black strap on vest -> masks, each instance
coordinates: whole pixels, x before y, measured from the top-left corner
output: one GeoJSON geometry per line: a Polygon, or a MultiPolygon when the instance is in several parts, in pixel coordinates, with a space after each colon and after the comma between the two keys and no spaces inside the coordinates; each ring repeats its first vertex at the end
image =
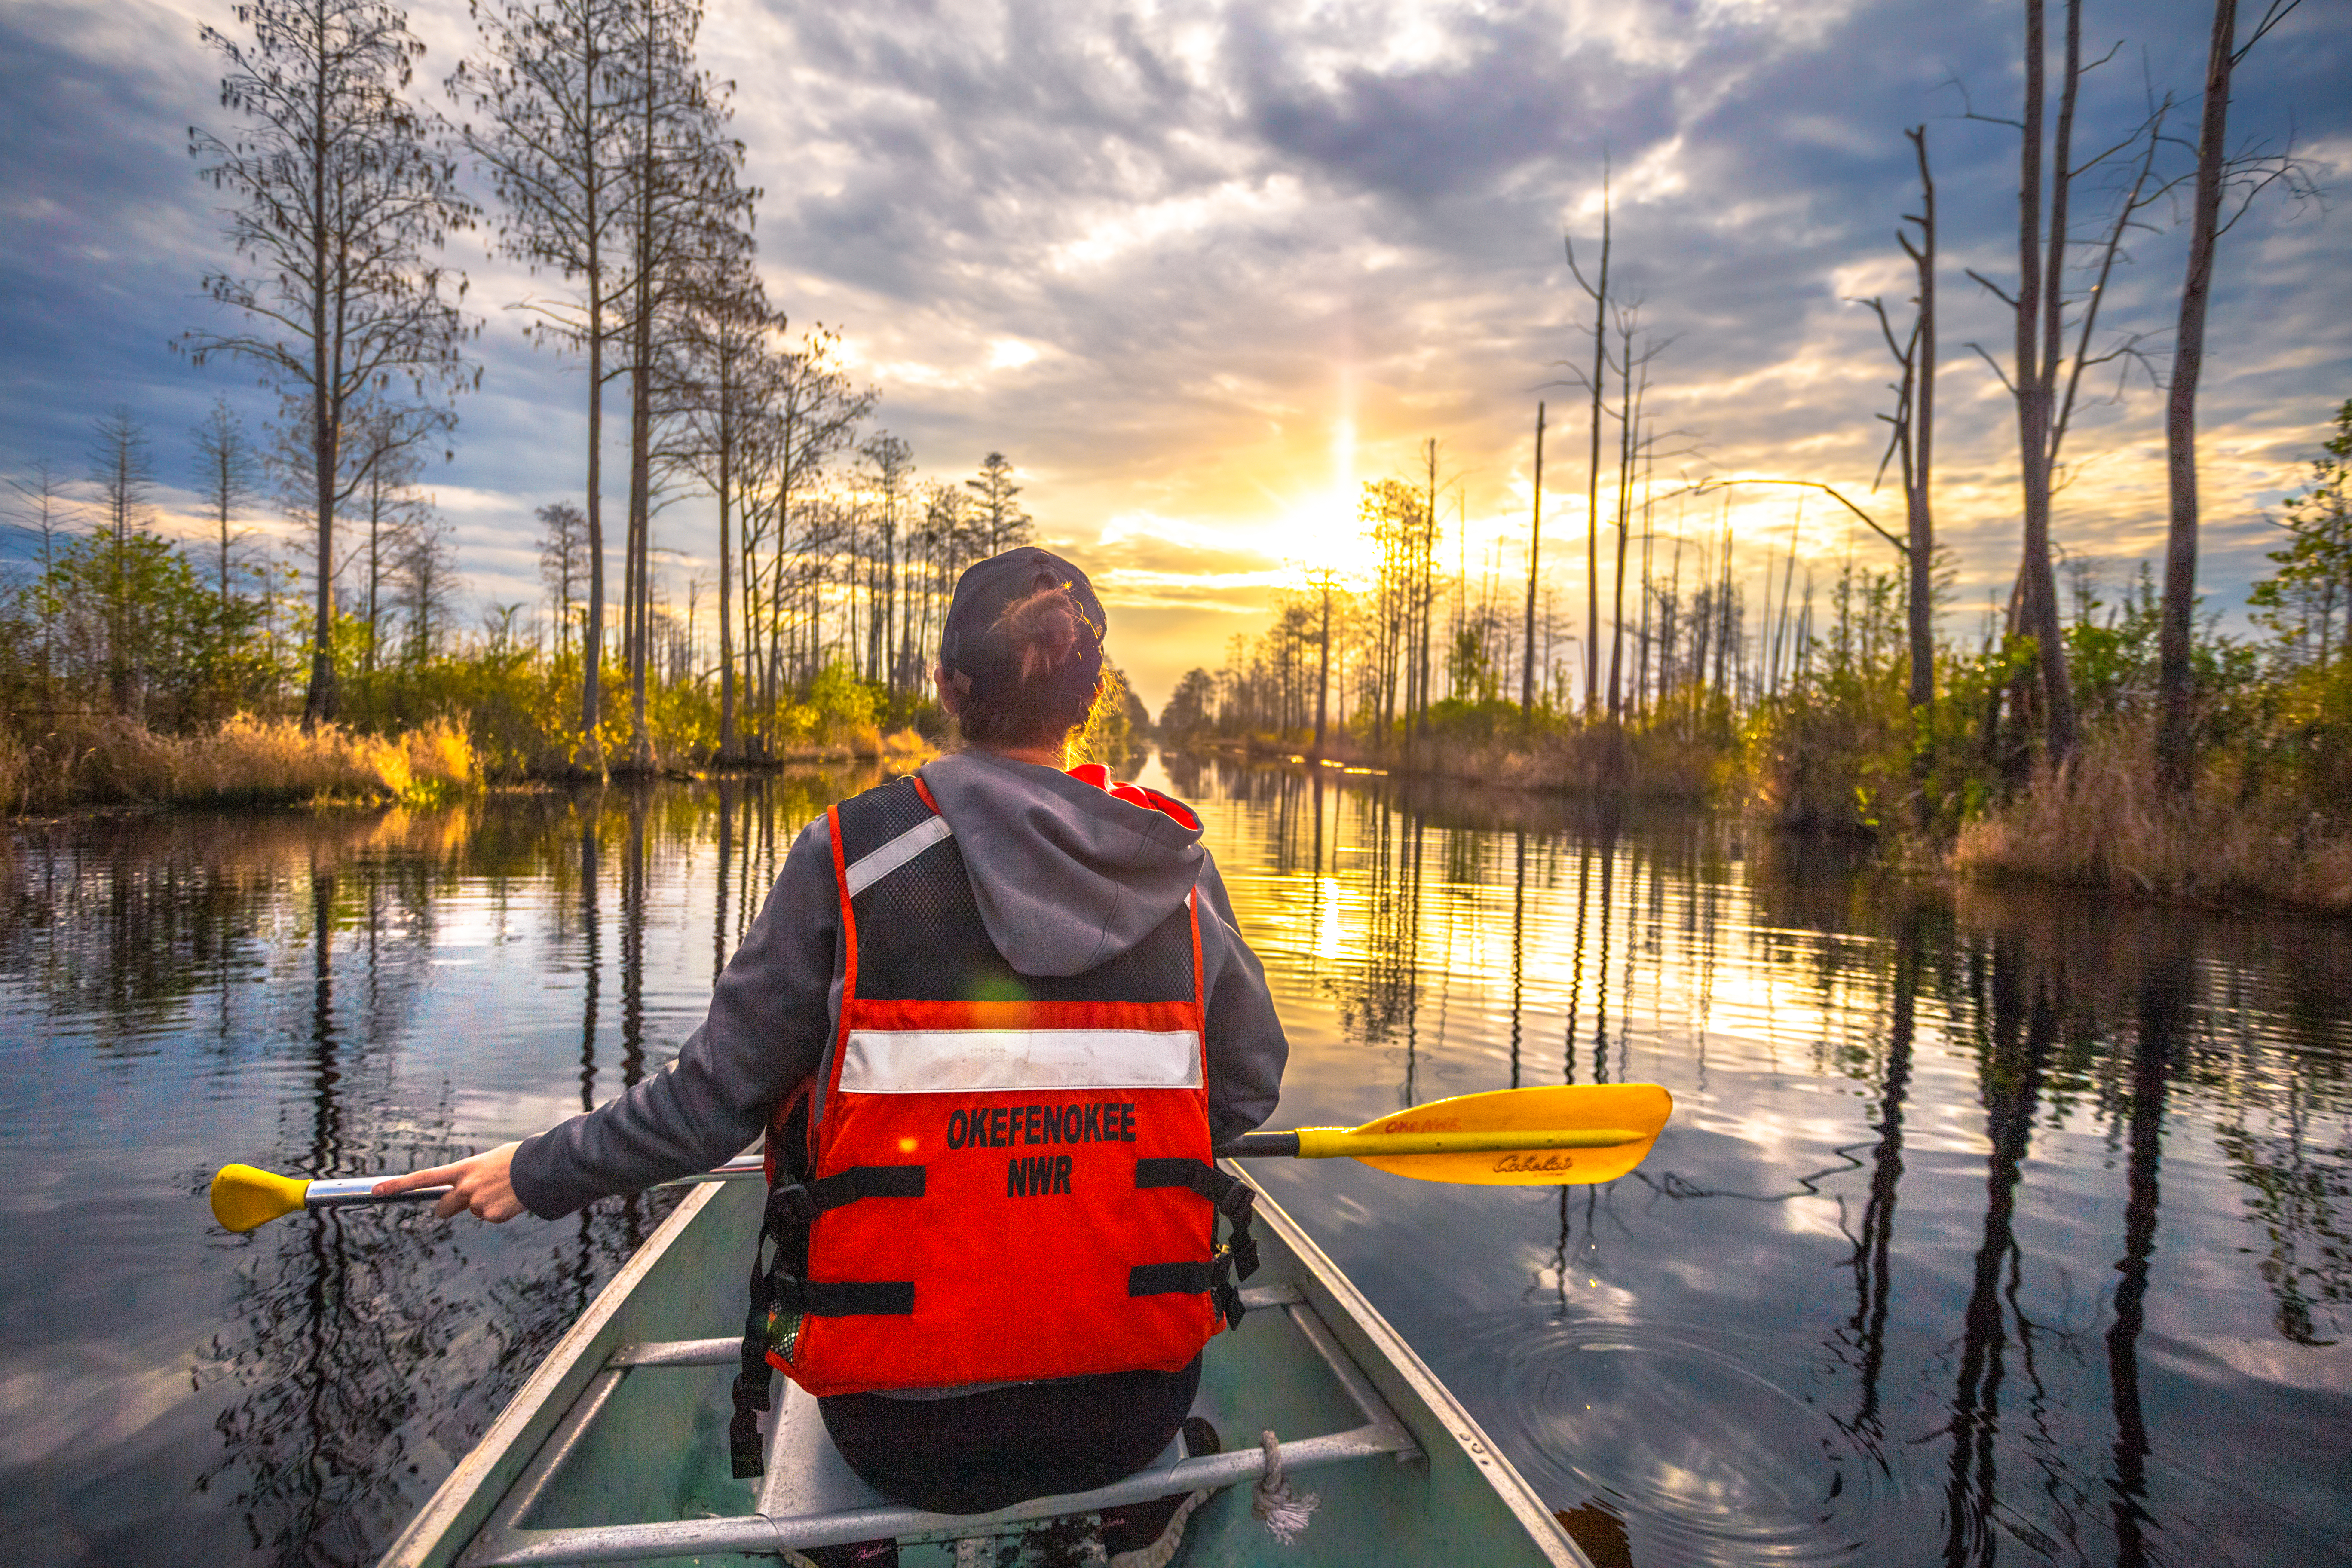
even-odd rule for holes
{"type": "Polygon", "coordinates": [[[866,1198],[923,1196],[925,1190],[925,1166],[903,1164],[856,1166],[814,1182],[787,1181],[770,1188],[750,1284],[750,1303],[739,1373],[731,1388],[734,1411],[730,1428],[730,1468],[736,1479],[754,1479],[764,1472],[756,1415],[769,1409],[772,1369],[766,1359],[768,1321],[773,1310],[805,1316],[910,1315],[914,1307],[913,1281],[814,1281],[790,1272],[796,1260],[804,1259],[807,1231],[819,1215],[866,1198]]]}
{"type": "Polygon", "coordinates": [[[1253,1277],[1260,1263],[1252,1228],[1255,1189],[1210,1163],[1188,1158],[1143,1158],[1137,1161],[1136,1184],[1139,1189],[1183,1187],[1210,1201],[1227,1220],[1230,1237],[1207,1263],[1194,1260],[1134,1266],[1129,1271],[1129,1298],[1174,1293],[1208,1293],[1227,1328],[1237,1327],[1244,1313],[1237,1282],[1253,1277]]]}

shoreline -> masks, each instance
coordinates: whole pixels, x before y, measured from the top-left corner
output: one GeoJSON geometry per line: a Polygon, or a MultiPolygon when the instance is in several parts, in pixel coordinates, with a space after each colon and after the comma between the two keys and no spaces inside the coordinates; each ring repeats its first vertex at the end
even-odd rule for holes
{"type": "MultiPolygon", "coordinates": [[[[1575,804],[1605,815],[1665,808],[1721,814],[1783,846],[1834,847],[1907,882],[1948,895],[1961,884],[2056,890],[2214,913],[2267,910],[2320,918],[2352,917],[2352,836],[2252,804],[2221,804],[2228,780],[2215,778],[2180,806],[2156,798],[2143,738],[2121,734],[2095,740],[2063,777],[2040,773],[2011,800],[1964,823],[1949,841],[1936,842],[1909,828],[1858,834],[1777,820],[1727,773],[1703,782],[1685,753],[1647,754],[1626,736],[1596,731],[1518,748],[1494,741],[1433,747],[1452,766],[1364,752],[1345,739],[1321,754],[1257,738],[1218,738],[1159,748],[1166,755],[1347,781],[1375,778],[1575,804]]],[[[111,813],[143,815],[183,809],[301,813],[449,805],[485,794],[763,778],[803,768],[877,767],[895,776],[941,754],[912,730],[788,749],[774,754],[589,769],[529,769],[499,778],[486,776],[462,728],[446,719],[390,735],[363,735],[329,725],[306,734],[292,721],[238,717],[206,736],[159,737],[134,721],[106,717],[58,727],[32,743],[0,731],[0,800],[20,823],[111,813]]]]}
{"type": "Polygon", "coordinates": [[[912,728],[883,735],[869,727],[849,741],[795,746],[768,757],[662,761],[647,766],[486,768],[466,727],[448,718],[386,734],[363,733],[331,722],[305,731],[295,721],[239,714],[207,733],[181,736],[156,733],[136,720],[109,715],[75,715],[30,737],[0,725],[0,811],[19,821],[93,811],[152,811],[176,808],[291,810],[445,805],[494,789],[553,788],[778,773],[795,767],[875,765],[893,773],[910,770],[940,753],[912,728]]]}
{"type": "MultiPolygon", "coordinates": [[[[1170,750],[1183,755],[1340,778],[1371,776],[1585,803],[1606,812],[1679,806],[1736,817],[1743,827],[1787,845],[1834,846],[1911,883],[1949,895],[1963,885],[2065,892],[2216,914],[2263,911],[2336,920],[2352,917],[2352,837],[2315,830],[2308,820],[2265,832],[2271,815],[2259,808],[2215,807],[2205,789],[2184,809],[2168,809],[2152,799],[2152,770],[2126,738],[2090,748],[2063,779],[2041,773],[2013,802],[1967,823],[1950,842],[1935,843],[1904,828],[1871,835],[1836,832],[1775,820],[1753,800],[1728,801],[1682,789],[1614,788],[1582,778],[1530,777],[1524,767],[1476,767],[1497,760],[1486,747],[1469,748],[1470,766],[1413,767],[1401,759],[1346,761],[1246,740],[1217,740],[1170,750]]],[[[1532,765],[1532,755],[1506,752],[1532,765]]]]}

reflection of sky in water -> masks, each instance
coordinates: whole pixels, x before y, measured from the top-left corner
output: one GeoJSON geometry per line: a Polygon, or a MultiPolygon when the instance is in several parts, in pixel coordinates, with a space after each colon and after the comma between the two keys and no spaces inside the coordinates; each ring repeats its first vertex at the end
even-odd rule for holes
{"type": "MultiPolygon", "coordinates": [[[[1742,861],[1726,833],[1675,819],[1601,837],[1563,805],[1441,791],[1402,810],[1371,781],[1314,801],[1299,777],[1185,775],[1291,1028],[1295,1052],[1277,1124],[1349,1123],[1446,1093],[1600,1078],[1666,1083],[1678,1112],[1641,1172],[1605,1189],[1472,1189],[1413,1184],[1345,1163],[1256,1170],[1461,1394],[1551,1503],[1628,1541],[1633,1563],[2317,1562],[2339,1558],[2352,1451],[2352,1268],[2345,1231],[2352,1002],[2337,930],[1979,896],[1907,910],[1863,882],[1742,861]]],[[[22,827],[0,883],[0,1531],[25,1562],[366,1562],[656,1217],[659,1205],[613,1205],[559,1225],[437,1226],[414,1215],[281,1221],[243,1239],[212,1231],[197,1194],[223,1160],[337,1173],[397,1168],[534,1131],[668,1060],[824,785],[791,779],[716,792],[500,798],[446,816],[147,818],[22,827]]]]}

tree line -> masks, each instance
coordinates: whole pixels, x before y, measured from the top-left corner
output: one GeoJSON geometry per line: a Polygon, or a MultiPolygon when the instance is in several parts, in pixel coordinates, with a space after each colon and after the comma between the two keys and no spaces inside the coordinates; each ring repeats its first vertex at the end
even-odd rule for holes
{"type": "MultiPolygon", "coordinates": [[[[1373,563],[1360,583],[1323,572],[1282,594],[1265,631],[1233,638],[1223,665],[1188,671],[1160,714],[1158,735],[1170,746],[1219,740],[1480,777],[1506,770],[1514,755],[1537,759],[1535,781],[1568,782],[1580,759],[1622,748],[1622,787],[1701,796],[1734,779],[1784,825],[1846,833],[1922,825],[1942,835],[2028,784],[2048,756],[2037,683],[2043,667],[2032,635],[2013,630],[2018,594],[1987,602],[1973,628],[1930,641],[1927,705],[1913,702],[1915,629],[1907,563],[1851,549],[1823,574],[1797,552],[1811,489],[1790,501],[1785,536],[1740,539],[1732,523],[1733,484],[1635,508],[1628,532],[1632,597],[1617,635],[1587,652],[1547,586],[1528,642],[1499,541],[1468,571],[1468,528],[1444,519],[1444,480],[1423,447],[1423,473],[1364,483],[1359,521],[1373,563]],[[1606,668],[1619,661],[1620,717],[1608,715],[1606,668]],[[1537,671],[1531,708],[1510,690],[1528,668],[1537,671]],[[1603,695],[1598,712],[1581,707],[1588,680],[1603,695]]],[[[2204,761],[2250,804],[2283,788],[2278,804],[2336,822],[2352,796],[2352,401],[2346,402],[2298,487],[2272,520],[2280,540],[2247,597],[2252,635],[2225,635],[2202,613],[2190,647],[2204,761]]],[[[2164,593],[2151,565],[2061,553],[2053,568],[2061,646],[2083,731],[2152,746],[2163,688],[2164,593]]],[[[1938,552],[1928,584],[1934,626],[1954,620],[1949,552],[1938,552]]],[[[1582,777],[1612,783],[1599,763],[1582,777]]]]}
{"type": "Polygon", "coordinates": [[[690,0],[488,0],[475,8],[475,45],[441,83],[458,120],[422,109],[410,94],[424,48],[398,7],[371,0],[260,0],[238,9],[239,31],[200,34],[221,62],[225,129],[192,128],[187,144],[201,178],[221,194],[230,261],[202,276],[216,317],[174,342],[192,362],[237,361],[278,396],[276,417],[257,439],[224,401],[200,435],[190,475],[219,539],[174,549],[154,527],[157,477],[147,438],[127,410],[103,420],[86,485],[43,466],[16,485],[20,525],[38,541],[36,582],[11,603],[43,657],[15,674],[28,707],[100,709],[169,727],[300,696],[303,722],[387,720],[422,699],[390,689],[464,643],[477,658],[511,664],[524,647],[573,693],[568,730],[571,766],[652,768],[682,738],[663,710],[708,697],[716,732],[700,748],[725,760],[770,754],[803,738],[806,699],[822,675],[863,684],[876,713],[911,711],[926,689],[921,653],[965,564],[1033,536],[1012,461],[996,452],[963,482],[921,479],[909,444],[873,426],[878,395],[845,370],[837,333],[793,324],[767,298],[754,265],[754,189],[730,127],[732,89],[697,63],[701,7],[690,0]],[[468,637],[454,622],[455,551],[425,481],[481,374],[464,276],[443,253],[467,229],[534,279],[516,309],[534,342],[575,361],[583,374],[578,496],[537,510],[547,614],[496,604],[468,637]],[[716,504],[718,582],[689,582],[680,606],[661,568],[655,519],[689,494],[716,504]],[[273,559],[238,524],[270,502],[294,524],[299,543],[273,559]],[[614,395],[626,411],[621,484],[608,485],[604,434],[614,395]]]}
{"type": "Polygon", "coordinates": [[[2009,594],[1972,647],[1937,637],[1951,567],[1934,529],[1939,288],[1946,266],[1927,125],[1905,131],[1919,184],[1895,237],[1917,283],[1906,305],[1867,300],[1896,373],[1877,482],[1897,481],[1905,516],[1890,527],[1832,485],[1808,478],[1740,473],[1657,479],[1660,460],[1688,455],[1687,433],[1661,429],[1646,407],[1654,363],[1673,343],[1652,331],[1628,285],[1604,165],[1597,246],[1566,243],[1567,272],[1584,302],[1589,356],[1566,363],[1565,381],[1584,395],[1584,605],[1567,618],[1542,574],[1546,403],[1535,411],[1535,486],[1519,614],[1510,615],[1497,565],[1434,575],[1441,509],[1433,447],[1410,474],[1365,485],[1362,515],[1374,562],[1367,585],[1339,591],[1327,574],[1288,596],[1264,637],[1237,640],[1222,669],[1192,672],[1162,721],[1174,732],[1283,735],[1322,748],[1327,722],[1305,716],[1337,698],[1354,748],[1410,759],[1437,716],[1476,710],[1482,734],[1515,716],[1522,737],[1560,722],[1636,730],[1665,717],[1688,734],[1706,725],[1727,747],[1761,710],[1823,675],[1822,640],[1858,615],[1852,605],[1816,623],[1812,563],[1800,562],[1796,521],[1782,552],[1771,537],[1734,539],[1730,495],[1780,492],[1832,508],[1896,553],[1892,573],[1868,560],[1838,567],[1839,592],[1891,599],[1902,633],[1886,653],[1907,716],[1885,742],[1912,759],[1909,792],[1927,812],[1937,757],[1958,755],[2013,784],[2037,762],[2064,770],[2082,747],[2084,675],[2058,587],[2066,552],[2053,528],[2072,426],[2106,383],[2143,373],[2165,390],[2169,541],[2148,623],[2150,679],[2138,713],[2153,723],[2155,765],[2169,793],[2189,788],[2193,758],[2231,729],[2221,669],[2257,663],[2279,679],[2330,665],[2330,584],[2341,583],[2326,475],[2284,518],[2294,541],[2252,600],[2270,643],[2233,645],[2199,631],[2194,583],[2199,527],[2194,407],[2217,258],[2229,225],[2272,185],[2309,195],[2309,175],[2290,150],[2231,150],[2227,117],[2235,70],[2299,2],[2273,0],[2245,26],[2232,0],[2217,0],[2192,142],[2179,96],[2150,90],[2143,119],[2101,146],[2077,145],[2076,117],[2084,82],[2121,53],[2086,51],[2081,0],[2022,2],[2022,94],[2013,112],[1966,107],[1965,119],[2015,135],[2019,151],[2014,272],[1965,271],[2012,320],[2007,350],[1969,342],[2015,405],[2021,544],[2009,594]],[[2189,247],[2168,363],[2137,332],[2101,321],[2128,245],[2177,196],[2188,209],[2189,247]],[[1691,524],[1711,494],[1725,502],[1720,528],[1691,524]]]}

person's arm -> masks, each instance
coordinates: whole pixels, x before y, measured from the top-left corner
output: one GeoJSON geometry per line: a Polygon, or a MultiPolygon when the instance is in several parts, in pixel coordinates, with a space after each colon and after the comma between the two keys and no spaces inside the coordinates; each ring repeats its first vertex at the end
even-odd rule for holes
{"type": "Polygon", "coordinates": [[[1262,963],[1241,935],[1228,895],[1213,859],[1205,859],[1198,880],[1206,1013],[1210,1132],[1213,1143],[1220,1144],[1262,1125],[1276,1108],[1288,1045],[1266,984],[1262,963]]]}
{"type": "Polygon", "coordinates": [[[504,1220],[526,1208],[542,1218],[557,1218],[601,1197],[631,1192],[723,1163],[761,1133],[771,1109],[819,1064],[830,1028],[838,963],[839,919],[826,819],[821,816],[797,838],[767,902],[717,984],[708,1016],[669,1066],[591,1113],[576,1116],[535,1137],[459,1162],[378,1184],[379,1194],[447,1183],[455,1189],[436,1211],[450,1215],[467,1207],[489,1221],[504,1220]]]}

